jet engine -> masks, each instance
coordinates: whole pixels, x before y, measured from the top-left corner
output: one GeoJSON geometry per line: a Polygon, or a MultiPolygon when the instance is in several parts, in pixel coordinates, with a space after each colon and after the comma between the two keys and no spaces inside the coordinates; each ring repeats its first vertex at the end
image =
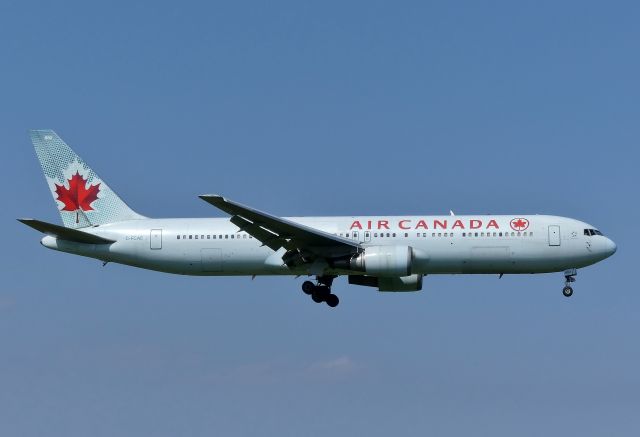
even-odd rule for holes
{"type": "Polygon", "coordinates": [[[347,259],[338,260],[334,260],[332,264],[334,268],[341,269],[364,272],[368,275],[379,277],[403,277],[411,275],[411,271],[413,256],[413,249],[409,246],[370,246],[365,248],[364,252],[347,259]]]}

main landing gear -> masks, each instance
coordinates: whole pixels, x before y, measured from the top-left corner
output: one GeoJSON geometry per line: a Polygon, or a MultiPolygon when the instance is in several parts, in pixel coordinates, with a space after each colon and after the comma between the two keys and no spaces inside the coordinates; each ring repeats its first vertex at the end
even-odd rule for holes
{"type": "Polygon", "coordinates": [[[331,286],[335,276],[317,276],[317,285],[310,281],[305,281],[302,285],[302,290],[305,294],[310,295],[313,301],[317,303],[325,302],[330,307],[336,307],[339,303],[339,297],[331,293],[331,286]]]}
{"type": "Polygon", "coordinates": [[[570,269],[565,271],[564,273],[565,277],[565,285],[563,289],[563,295],[566,297],[571,297],[573,293],[573,289],[570,284],[576,281],[577,270],[574,268],[575,269],[570,269]]]}

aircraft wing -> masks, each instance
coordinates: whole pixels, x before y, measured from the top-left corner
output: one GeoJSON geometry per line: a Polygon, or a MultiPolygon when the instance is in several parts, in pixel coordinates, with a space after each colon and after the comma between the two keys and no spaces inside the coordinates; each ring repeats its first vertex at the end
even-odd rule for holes
{"type": "Polygon", "coordinates": [[[241,229],[272,249],[277,250],[283,247],[290,251],[300,253],[306,261],[310,261],[318,257],[331,259],[361,252],[362,250],[358,242],[341,237],[257,210],[230,200],[218,195],[201,195],[200,198],[232,216],[230,221],[241,229]]]}

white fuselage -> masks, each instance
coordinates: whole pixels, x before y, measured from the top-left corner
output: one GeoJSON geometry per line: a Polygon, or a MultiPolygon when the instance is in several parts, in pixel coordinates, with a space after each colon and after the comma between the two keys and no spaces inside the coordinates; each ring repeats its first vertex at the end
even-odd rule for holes
{"type": "MultiPolygon", "coordinates": [[[[291,221],[357,241],[365,248],[369,246],[411,246],[414,251],[412,274],[479,273],[535,273],[554,272],[591,265],[613,254],[617,247],[608,237],[586,233],[594,228],[586,223],[568,218],[540,215],[504,216],[407,216],[385,217],[292,217],[291,221]]],[[[143,219],[112,223],[82,230],[115,241],[112,245],[96,245],[70,242],[46,235],[42,240],[43,246],[66,252],[158,271],[189,275],[237,275],[310,274],[307,267],[290,268],[283,264],[282,257],[285,251],[274,251],[246,233],[241,231],[226,218],[192,218],[188,219],[143,219]]],[[[328,269],[326,274],[358,274],[357,272],[328,269]]]]}

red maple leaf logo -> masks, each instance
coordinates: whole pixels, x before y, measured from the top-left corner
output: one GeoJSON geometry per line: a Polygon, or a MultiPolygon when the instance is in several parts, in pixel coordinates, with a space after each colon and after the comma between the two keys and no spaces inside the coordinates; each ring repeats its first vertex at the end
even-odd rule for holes
{"type": "Polygon", "coordinates": [[[58,196],[57,200],[58,200],[65,204],[61,211],[76,211],[80,210],[85,211],[89,211],[93,210],[91,203],[98,199],[97,195],[100,191],[100,183],[94,185],[90,185],[87,189],[87,179],[85,179],[77,172],[68,181],[69,189],[62,185],[55,184],[56,188],[56,192],[58,196]]]}
{"type": "Polygon", "coordinates": [[[527,219],[521,218],[515,218],[517,219],[513,219],[510,223],[511,228],[517,231],[522,231],[527,229],[529,225],[529,221],[527,219]]]}

